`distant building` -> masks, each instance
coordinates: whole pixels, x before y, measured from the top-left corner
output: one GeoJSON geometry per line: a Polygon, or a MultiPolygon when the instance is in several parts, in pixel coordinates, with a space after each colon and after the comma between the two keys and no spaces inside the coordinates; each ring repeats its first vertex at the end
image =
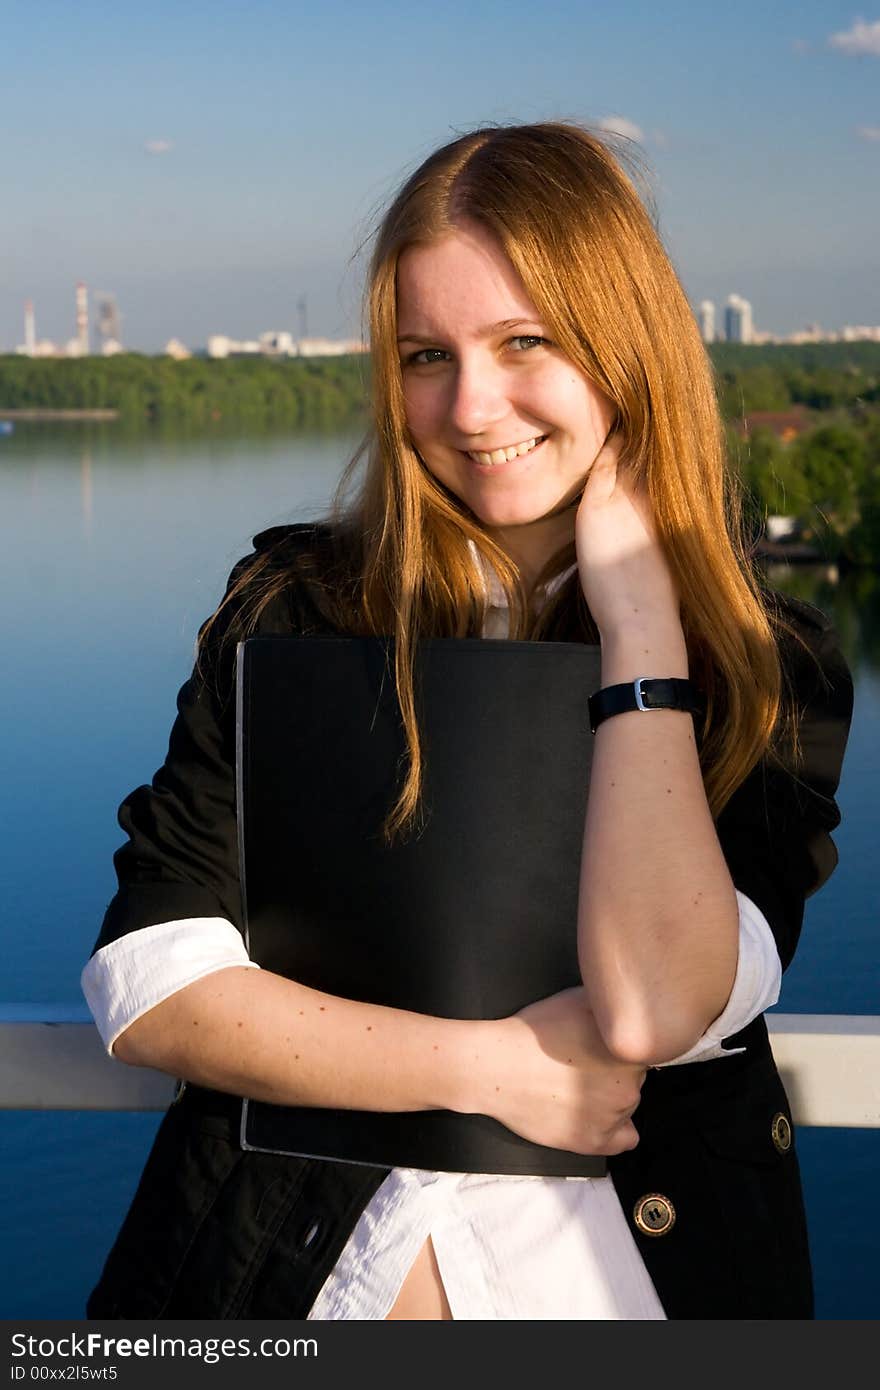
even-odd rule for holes
{"type": "Polygon", "coordinates": [[[26,300],[24,314],[24,335],[25,339],[24,348],[24,353],[32,357],[36,355],[36,340],[34,307],[31,300],[26,300]]]}
{"type": "Polygon", "coordinates": [[[840,336],[843,341],[880,341],[880,326],[859,326],[845,325],[840,332],[840,336]]]}
{"type": "MultiPolygon", "coordinates": [[[[62,346],[50,340],[36,340],[34,305],[30,300],[25,301],[24,318],[24,343],[15,348],[16,353],[32,357],[84,357],[90,354],[90,328],[88,291],[85,282],[76,283],[75,298],[75,334],[62,346]]],[[[121,319],[114,295],[101,292],[95,297],[98,308],[97,326],[101,344],[100,351],[103,356],[111,356],[125,351],[121,343],[120,326],[121,319]]]]}
{"type": "Polygon", "coordinates": [[[752,307],[750,303],[739,295],[731,294],[726,301],[724,317],[725,337],[728,342],[749,343],[753,342],[753,330],[752,307]]]}
{"type": "Polygon", "coordinates": [[[261,334],[259,340],[260,350],[263,354],[271,356],[293,356],[296,352],[296,346],[292,334],[287,331],[269,331],[261,334]]]}
{"type": "Polygon", "coordinates": [[[216,359],[247,355],[260,355],[270,357],[307,357],[344,355],[368,351],[360,339],[302,338],[296,341],[290,332],[274,330],[261,333],[259,340],[238,341],[219,334],[211,335],[207,342],[207,356],[216,359]]]}
{"type": "Polygon", "coordinates": [[[89,354],[89,327],[87,286],[81,281],[76,284],[76,350],[72,352],[68,349],[68,355],[74,356],[85,356],[89,354]]]}
{"type": "Polygon", "coordinates": [[[103,355],[111,355],[124,350],[121,345],[121,317],[115,296],[106,292],[96,293],[97,312],[97,327],[102,346],[101,351],[103,355]]]}
{"type": "Polygon", "coordinates": [[[176,338],[172,338],[166,343],[163,354],[177,360],[185,360],[191,358],[192,354],[189,349],[176,338]]]}
{"type": "Polygon", "coordinates": [[[790,539],[796,535],[798,528],[798,518],[794,516],[768,515],[765,522],[765,533],[768,540],[772,542],[784,541],[790,539]]]}
{"type": "Polygon", "coordinates": [[[715,339],[715,305],[713,301],[704,300],[699,304],[698,320],[701,337],[704,343],[712,343],[715,339]]]}
{"type": "Polygon", "coordinates": [[[207,356],[216,359],[223,359],[234,356],[260,355],[260,344],[254,340],[235,341],[225,335],[211,335],[207,342],[207,356]]]}
{"type": "Polygon", "coordinates": [[[35,341],[31,352],[26,344],[16,346],[16,354],[44,358],[62,357],[66,352],[58,345],[49,339],[35,341]]]}
{"type": "Polygon", "coordinates": [[[797,404],[784,411],[749,411],[746,416],[730,421],[732,426],[742,438],[748,438],[758,429],[769,431],[783,444],[789,444],[813,424],[813,416],[807,407],[797,404]]]}
{"type": "Polygon", "coordinates": [[[825,334],[818,323],[812,323],[806,325],[804,329],[796,332],[789,335],[788,341],[793,344],[814,343],[829,340],[833,335],[825,334]]]}
{"type": "Polygon", "coordinates": [[[302,338],[296,343],[297,356],[329,356],[355,354],[368,351],[367,346],[359,339],[302,338]]]}

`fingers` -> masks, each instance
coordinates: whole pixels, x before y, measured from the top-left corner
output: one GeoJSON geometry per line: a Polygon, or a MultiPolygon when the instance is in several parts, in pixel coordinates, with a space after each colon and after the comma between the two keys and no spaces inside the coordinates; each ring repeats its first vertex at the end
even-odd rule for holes
{"type": "Polygon", "coordinates": [[[616,1115],[610,1123],[605,1139],[605,1143],[601,1150],[608,1155],[620,1153],[634,1149],[639,1141],[639,1135],[632,1121],[632,1116],[638,1107],[641,1099],[639,1082],[639,1088],[625,1097],[620,1097],[616,1115]]]}
{"type": "Polygon", "coordinates": [[[639,1105],[638,1096],[631,1105],[610,1107],[602,1123],[598,1121],[594,1105],[590,1108],[589,1119],[585,1113],[579,1142],[577,1146],[579,1152],[611,1156],[634,1149],[639,1144],[639,1135],[631,1117],[639,1105]]]}
{"type": "Polygon", "coordinates": [[[639,1142],[639,1134],[630,1120],[618,1127],[611,1139],[612,1146],[607,1149],[608,1156],[634,1150],[639,1142]]]}
{"type": "MultiPolygon", "coordinates": [[[[609,1157],[633,1150],[637,1147],[639,1140],[638,1132],[630,1120],[625,1120],[608,1130],[597,1132],[592,1126],[586,1133],[582,1133],[576,1141],[570,1143],[571,1151],[591,1155],[601,1155],[609,1157]]],[[[558,1147],[570,1147],[564,1143],[558,1147]]]]}
{"type": "Polygon", "coordinates": [[[609,501],[613,494],[617,483],[617,468],[620,449],[620,440],[613,435],[608,438],[596,457],[588,474],[585,492],[589,492],[591,502],[600,504],[609,501]]]}

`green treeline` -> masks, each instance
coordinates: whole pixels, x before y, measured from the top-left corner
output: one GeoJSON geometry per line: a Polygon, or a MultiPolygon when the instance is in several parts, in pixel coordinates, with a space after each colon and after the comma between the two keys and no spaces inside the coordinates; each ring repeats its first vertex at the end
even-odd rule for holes
{"type": "Polygon", "coordinates": [[[716,371],[720,406],[725,419],[735,420],[752,411],[783,411],[799,405],[818,411],[854,407],[860,404],[872,404],[880,408],[880,342],[861,341],[850,343],[837,343],[750,345],[719,343],[711,345],[709,353],[716,371]]]}
{"type": "Polygon", "coordinates": [[[880,342],[823,344],[748,346],[720,343],[711,349],[722,413],[728,425],[729,451],[745,486],[747,507],[755,534],[760,534],[766,516],[787,516],[795,519],[795,538],[813,547],[823,558],[847,565],[880,564],[880,342]],[[782,419],[763,418],[765,413],[789,416],[782,419]]]}
{"type": "Polygon", "coordinates": [[[745,486],[747,511],[754,533],[761,534],[766,516],[785,516],[795,520],[794,538],[812,546],[823,559],[848,565],[880,564],[880,411],[852,419],[818,425],[786,444],[767,428],[755,428],[748,439],[730,438],[730,451],[745,486]]]}
{"type": "MultiPolygon", "coordinates": [[[[754,533],[760,535],[767,515],[794,517],[797,537],[827,559],[853,565],[880,564],[880,342],[750,346],[722,343],[710,348],[732,459],[743,481],[754,533]]],[[[0,356],[0,416],[3,409],[116,409],[126,429],[157,428],[186,431],[348,426],[363,418],[369,387],[369,357],[187,359],[125,354],[110,358],[48,359],[0,356]]]]}
{"type": "MultiPolygon", "coordinates": [[[[239,357],[222,360],[194,357],[183,361],[131,353],[106,358],[96,356],[79,359],[34,359],[13,355],[0,356],[0,408],[115,408],[124,419],[200,422],[225,421],[288,424],[345,421],[365,407],[370,361],[366,355],[312,358],[239,357]]],[[[717,377],[719,400],[724,418],[735,422],[754,411],[783,411],[797,405],[816,411],[880,407],[880,342],[753,346],[719,343],[709,349],[717,377]]]]}
{"type": "Polygon", "coordinates": [[[125,423],[156,423],[209,428],[220,423],[239,427],[344,425],[364,412],[370,363],[367,355],[276,359],[242,357],[217,360],[197,357],[179,361],[167,357],[122,354],[110,357],[95,356],[78,359],[32,359],[21,356],[0,356],[0,409],[116,409],[125,423]]]}

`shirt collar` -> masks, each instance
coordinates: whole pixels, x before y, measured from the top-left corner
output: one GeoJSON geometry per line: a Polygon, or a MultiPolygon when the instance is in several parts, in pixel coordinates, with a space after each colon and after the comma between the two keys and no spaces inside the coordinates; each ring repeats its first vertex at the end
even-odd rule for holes
{"type": "MultiPolygon", "coordinates": [[[[473,541],[469,539],[468,544],[473,558],[479,569],[482,577],[488,606],[494,609],[505,610],[509,607],[506,593],[495,570],[483,556],[473,541]]],[[[538,608],[543,607],[559,590],[577,568],[578,564],[574,563],[542,585],[536,595],[538,608]]]]}

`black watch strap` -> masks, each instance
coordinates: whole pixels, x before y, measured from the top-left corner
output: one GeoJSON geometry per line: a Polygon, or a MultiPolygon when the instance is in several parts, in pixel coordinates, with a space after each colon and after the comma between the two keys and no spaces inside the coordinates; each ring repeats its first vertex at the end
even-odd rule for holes
{"type": "Polygon", "coordinates": [[[590,697],[588,703],[591,730],[594,734],[601,723],[611,716],[630,711],[675,710],[697,714],[701,709],[699,698],[695,689],[689,680],[680,678],[655,678],[641,677],[634,681],[605,687],[590,697]]]}

